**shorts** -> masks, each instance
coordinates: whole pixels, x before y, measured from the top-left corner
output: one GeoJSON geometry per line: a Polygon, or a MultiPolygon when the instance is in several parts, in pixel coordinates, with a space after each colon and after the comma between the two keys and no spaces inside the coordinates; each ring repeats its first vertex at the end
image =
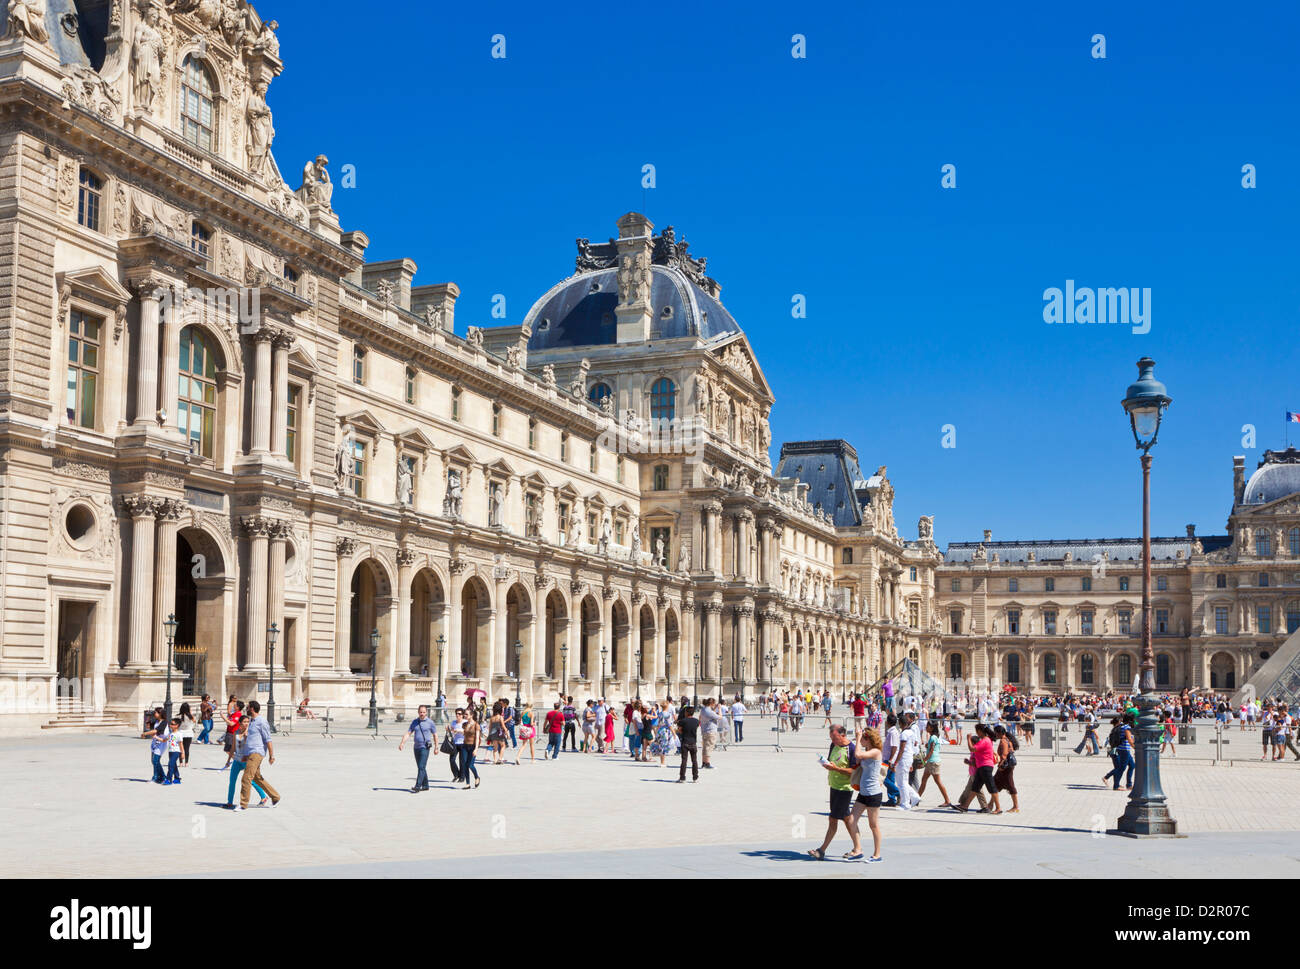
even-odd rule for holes
{"type": "Polygon", "coordinates": [[[928,777],[930,776],[939,777],[940,773],[940,764],[925,764],[923,771],[923,776],[928,777]]]}
{"type": "Polygon", "coordinates": [[[849,817],[854,793],[851,788],[843,790],[831,789],[829,800],[829,816],[833,819],[841,820],[849,817]]]}
{"type": "Polygon", "coordinates": [[[235,735],[227,730],[223,740],[223,750],[228,753],[233,752],[235,744],[235,735]]]}
{"type": "Polygon", "coordinates": [[[883,798],[881,792],[876,794],[868,795],[859,794],[856,799],[856,802],[868,808],[880,808],[883,798]]]}

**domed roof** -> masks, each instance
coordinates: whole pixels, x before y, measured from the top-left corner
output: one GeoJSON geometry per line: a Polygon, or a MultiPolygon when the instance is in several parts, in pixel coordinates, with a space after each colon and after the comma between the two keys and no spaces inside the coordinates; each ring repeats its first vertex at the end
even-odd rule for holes
{"type": "MultiPolygon", "coordinates": [[[[577,274],[551,288],[530,310],[524,323],[531,328],[530,351],[617,343],[615,309],[619,301],[617,269],[612,267],[577,274]]],[[[650,292],[653,319],[651,339],[669,339],[694,336],[707,341],[719,336],[740,333],[740,326],[720,302],[678,270],[667,266],[652,265],[650,292]]]]}
{"type": "Polygon", "coordinates": [[[1293,447],[1282,452],[1266,451],[1263,460],[1247,482],[1242,503],[1251,504],[1271,502],[1300,492],[1300,452],[1293,447]]]}

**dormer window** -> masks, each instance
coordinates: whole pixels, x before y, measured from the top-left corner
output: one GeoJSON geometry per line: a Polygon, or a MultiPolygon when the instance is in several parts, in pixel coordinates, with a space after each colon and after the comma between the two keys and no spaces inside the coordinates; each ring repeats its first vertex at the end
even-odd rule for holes
{"type": "Polygon", "coordinates": [[[212,80],[205,66],[192,55],[186,58],[182,68],[181,105],[181,134],[185,141],[205,151],[213,151],[213,137],[216,126],[212,80]]]}
{"type": "Polygon", "coordinates": [[[461,399],[462,393],[461,388],[453,386],[451,389],[451,408],[450,415],[452,420],[456,422],[461,422],[461,399]]]}

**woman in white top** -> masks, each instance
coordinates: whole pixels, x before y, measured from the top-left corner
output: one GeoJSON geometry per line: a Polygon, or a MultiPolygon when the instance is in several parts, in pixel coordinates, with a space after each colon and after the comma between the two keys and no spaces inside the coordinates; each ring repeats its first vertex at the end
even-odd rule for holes
{"type": "Polygon", "coordinates": [[[187,701],[180,706],[179,713],[181,725],[176,734],[182,743],[181,766],[188,766],[190,749],[195,733],[196,722],[191,712],[190,706],[187,701]]]}

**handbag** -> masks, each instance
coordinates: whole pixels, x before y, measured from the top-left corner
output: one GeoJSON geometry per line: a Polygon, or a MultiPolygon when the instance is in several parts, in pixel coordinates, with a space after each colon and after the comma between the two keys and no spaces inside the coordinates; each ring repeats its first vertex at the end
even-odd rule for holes
{"type": "Polygon", "coordinates": [[[456,753],[456,746],[449,735],[444,734],[444,736],[439,749],[440,749],[441,753],[450,755],[456,753]]]}

